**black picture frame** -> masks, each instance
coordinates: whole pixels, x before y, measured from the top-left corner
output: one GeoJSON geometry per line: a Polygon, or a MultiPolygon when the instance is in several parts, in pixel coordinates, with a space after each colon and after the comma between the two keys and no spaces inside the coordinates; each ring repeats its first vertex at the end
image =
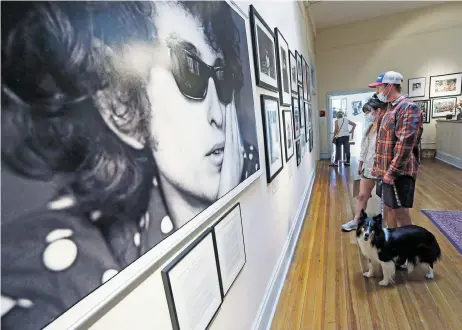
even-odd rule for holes
{"type": "Polygon", "coordinates": [[[277,72],[279,89],[279,93],[280,105],[285,106],[290,106],[291,102],[291,90],[290,61],[289,46],[286,40],[279,29],[277,27],[274,29],[275,39],[276,51],[277,72]],[[284,74],[283,62],[284,60],[284,56],[285,54],[286,66],[287,74],[284,74]],[[288,91],[286,93],[284,90],[285,82],[284,78],[288,79],[287,80],[287,87],[288,91]],[[284,48],[285,53],[281,53],[281,48],[284,48]]]}
{"type": "Polygon", "coordinates": [[[304,119],[305,117],[305,137],[306,141],[304,142],[308,142],[309,141],[308,132],[309,134],[310,124],[310,119],[308,118],[309,114],[309,112],[308,110],[310,106],[310,103],[306,101],[304,103],[304,108],[305,114],[304,119]]]}
{"type": "Polygon", "coordinates": [[[314,145],[314,137],[312,125],[309,129],[309,153],[311,153],[313,149],[314,145]]]}
{"type": "MultiPolygon", "coordinates": [[[[301,131],[300,122],[300,114],[299,99],[298,95],[293,95],[292,98],[292,106],[293,116],[294,136],[294,140],[298,139],[300,135],[300,129],[301,131]]],[[[299,88],[299,86],[296,87],[299,88]]]]}
{"type": "Polygon", "coordinates": [[[445,100],[449,100],[450,99],[454,101],[454,108],[452,112],[450,114],[453,116],[457,115],[456,114],[457,97],[453,96],[455,97],[445,97],[433,98],[431,101],[431,109],[432,115],[431,113],[432,118],[444,118],[449,114],[435,115],[434,110],[434,105],[435,101],[445,100]]]}
{"type": "MultiPolygon", "coordinates": [[[[304,128],[305,127],[305,123],[302,123],[302,115],[301,113],[304,109],[304,97],[303,92],[304,94],[303,87],[304,86],[300,86],[298,87],[299,91],[298,96],[298,101],[300,112],[299,120],[300,124],[300,129],[304,128]]],[[[303,113],[303,117],[305,117],[304,115],[303,113]]]]}
{"type": "Polygon", "coordinates": [[[305,82],[306,96],[305,100],[309,102],[311,101],[311,72],[310,67],[307,61],[304,58],[305,72],[305,82]]]}
{"type": "Polygon", "coordinates": [[[263,123],[264,137],[265,151],[266,169],[267,179],[267,183],[271,183],[274,179],[282,170],[284,166],[282,144],[282,139],[280,125],[280,112],[279,99],[275,97],[267,95],[261,94],[260,96],[261,104],[261,108],[263,123]],[[270,150],[271,146],[267,138],[268,134],[270,133],[269,129],[270,129],[267,125],[267,114],[265,104],[266,100],[274,101],[277,105],[277,132],[279,135],[279,153],[281,161],[281,166],[271,175],[271,154],[270,150]]]}
{"type": "Polygon", "coordinates": [[[302,57],[300,53],[296,50],[295,53],[296,60],[297,66],[296,64],[297,70],[297,81],[298,85],[302,85],[303,84],[303,80],[302,63],[302,57]]]}
{"type": "Polygon", "coordinates": [[[282,113],[283,117],[284,135],[284,142],[286,158],[286,162],[287,162],[294,156],[295,150],[295,142],[294,135],[293,131],[294,131],[292,110],[283,110],[282,113]],[[290,155],[289,153],[289,149],[288,142],[289,135],[292,142],[292,151],[290,155]],[[292,128],[292,132],[287,132],[286,127],[289,122],[292,128]],[[287,120],[287,116],[288,114],[289,118],[287,120]]]}
{"type": "Polygon", "coordinates": [[[430,123],[431,119],[430,112],[431,112],[430,105],[430,100],[418,100],[413,102],[423,111],[423,123],[425,124],[430,123]]]}
{"type": "Polygon", "coordinates": [[[297,63],[295,54],[293,52],[289,50],[289,63],[290,67],[291,87],[291,92],[297,94],[298,92],[297,85],[298,87],[297,78],[297,63]]]}
{"type": "Polygon", "coordinates": [[[247,260],[247,255],[245,245],[245,240],[243,227],[242,216],[242,212],[241,207],[239,202],[238,202],[222,215],[218,221],[212,226],[212,237],[214,245],[216,259],[218,270],[220,277],[220,288],[222,296],[223,301],[233,286],[240,274],[241,274],[242,270],[246,264],[247,260]],[[236,276],[233,280],[225,294],[224,290],[223,283],[222,279],[221,268],[219,257],[217,241],[216,236],[216,226],[232,212],[237,208],[239,208],[239,212],[241,228],[242,240],[244,251],[244,262],[242,266],[239,270],[236,276]]]}
{"type": "Polygon", "coordinates": [[[298,139],[295,141],[296,151],[297,165],[298,167],[301,163],[302,156],[301,154],[301,150],[300,139],[298,139]]]}
{"type": "Polygon", "coordinates": [[[173,330],[181,330],[177,313],[175,305],[175,298],[174,300],[172,285],[170,279],[169,274],[174,268],[180,262],[200,243],[209,235],[211,235],[216,268],[220,289],[220,297],[221,301],[212,317],[210,319],[206,328],[207,329],[209,328],[216,316],[223,302],[222,283],[221,276],[219,270],[217,255],[213,238],[213,232],[212,228],[208,228],[197,238],[190,244],[161,271],[161,275],[164,286],[168,307],[171,319],[172,325],[173,330]]]}
{"type": "Polygon", "coordinates": [[[408,79],[408,97],[412,98],[419,97],[425,97],[426,83],[426,77],[414,77],[416,78],[412,78],[408,79]],[[421,87],[421,92],[417,94],[411,94],[411,91],[413,91],[413,84],[422,84],[422,79],[424,85],[425,86],[421,87]]]}
{"type": "Polygon", "coordinates": [[[429,85],[429,97],[430,99],[437,98],[442,98],[458,96],[462,95],[462,72],[457,72],[453,73],[430,76],[429,85]],[[432,90],[432,81],[436,78],[440,77],[451,76],[452,75],[459,75],[459,79],[458,83],[456,80],[456,92],[451,94],[439,95],[435,95],[432,90]],[[457,89],[458,87],[459,91],[457,93],[457,89]]]}
{"type": "MultiPolygon", "coordinates": [[[[252,42],[253,53],[255,72],[257,86],[276,92],[278,91],[277,62],[275,49],[275,36],[273,31],[258,12],[253,5],[250,5],[250,19],[252,42]],[[258,29],[257,25],[261,25],[260,29],[261,31],[263,27],[271,37],[268,38],[272,45],[271,47],[265,47],[268,53],[267,57],[270,63],[273,57],[274,65],[271,62],[269,66],[270,73],[263,76],[261,69],[260,60],[258,29]],[[274,69],[274,79],[271,75],[274,69]],[[270,79],[266,78],[266,76],[270,77],[270,79]]],[[[268,35],[264,34],[267,38],[268,35]]]]}

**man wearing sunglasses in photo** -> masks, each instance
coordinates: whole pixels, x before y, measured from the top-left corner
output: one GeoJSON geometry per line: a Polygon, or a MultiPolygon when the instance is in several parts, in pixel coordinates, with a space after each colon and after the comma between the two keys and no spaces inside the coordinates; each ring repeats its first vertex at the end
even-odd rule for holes
{"type": "Polygon", "coordinates": [[[2,301],[1,329],[41,329],[91,292],[114,276],[259,169],[259,162],[252,92],[243,91],[244,75],[240,57],[245,38],[237,27],[232,9],[224,2],[128,2],[8,2],[2,4],[2,261],[1,297],[2,301]]]}

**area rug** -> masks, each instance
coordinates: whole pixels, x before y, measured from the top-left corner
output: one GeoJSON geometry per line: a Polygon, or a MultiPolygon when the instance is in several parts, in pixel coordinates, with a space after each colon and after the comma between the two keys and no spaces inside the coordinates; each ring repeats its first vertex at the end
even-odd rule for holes
{"type": "Polygon", "coordinates": [[[451,211],[429,210],[421,210],[439,229],[448,239],[462,255],[462,211],[451,211]]]}

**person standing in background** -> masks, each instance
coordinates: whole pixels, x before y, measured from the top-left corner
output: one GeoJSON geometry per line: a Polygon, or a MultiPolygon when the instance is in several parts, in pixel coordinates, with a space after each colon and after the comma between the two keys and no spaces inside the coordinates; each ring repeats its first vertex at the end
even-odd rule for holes
{"type": "Polygon", "coordinates": [[[354,131],[356,127],[356,123],[353,122],[344,117],[344,114],[341,110],[336,113],[337,120],[335,122],[335,126],[333,142],[336,146],[336,150],[335,161],[329,165],[332,166],[337,166],[341,156],[341,146],[343,146],[343,149],[346,155],[346,161],[345,165],[350,167],[350,134],[352,134],[352,139],[354,136],[354,131]],[[353,127],[349,131],[349,125],[353,127]]]}
{"type": "Polygon", "coordinates": [[[376,88],[377,97],[380,101],[388,103],[387,110],[381,121],[377,135],[376,156],[372,174],[383,182],[376,193],[383,198],[385,210],[389,215],[388,222],[388,227],[394,227],[412,224],[409,211],[413,206],[416,178],[420,164],[420,152],[419,147],[423,129],[423,121],[422,110],[405,95],[400,94],[403,77],[399,72],[388,71],[380,74],[374,83],[369,84],[369,88],[376,88]]]}

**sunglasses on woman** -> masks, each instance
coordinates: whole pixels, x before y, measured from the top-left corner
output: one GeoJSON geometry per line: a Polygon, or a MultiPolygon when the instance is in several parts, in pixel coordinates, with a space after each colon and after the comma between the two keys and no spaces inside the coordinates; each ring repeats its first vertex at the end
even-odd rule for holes
{"type": "Polygon", "coordinates": [[[232,101],[233,93],[233,84],[234,74],[224,65],[209,66],[205,63],[196,55],[185,49],[180,45],[169,45],[172,64],[171,72],[181,93],[186,97],[193,100],[201,101],[205,99],[208,91],[208,83],[211,77],[214,81],[218,97],[221,102],[226,105],[232,101]]]}

